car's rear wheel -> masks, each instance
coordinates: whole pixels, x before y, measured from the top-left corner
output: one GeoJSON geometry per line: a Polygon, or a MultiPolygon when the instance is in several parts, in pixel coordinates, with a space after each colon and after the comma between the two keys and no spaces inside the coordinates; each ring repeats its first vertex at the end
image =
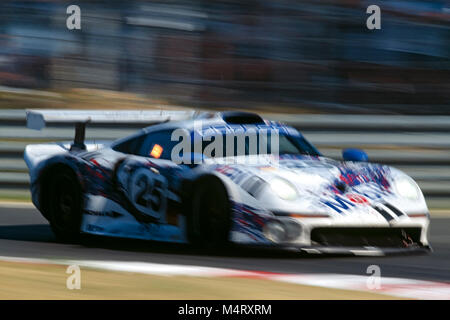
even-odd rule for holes
{"type": "Polygon", "coordinates": [[[82,194],[80,185],[73,171],[67,168],[59,168],[52,172],[52,176],[50,182],[50,201],[49,205],[50,217],[50,225],[58,241],[67,242],[74,242],[79,241],[81,220],[82,200],[82,194]]]}
{"type": "Polygon", "coordinates": [[[192,244],[202,247],[211,248],[211,247],[218,248],[223,247],[228,244],[231,226],[230,204],[227,192],[222,182],[216,177],[209,176],[201,179],[196,183],[192,200],[191,212],[189,217],[189,239],[192,244]]]}

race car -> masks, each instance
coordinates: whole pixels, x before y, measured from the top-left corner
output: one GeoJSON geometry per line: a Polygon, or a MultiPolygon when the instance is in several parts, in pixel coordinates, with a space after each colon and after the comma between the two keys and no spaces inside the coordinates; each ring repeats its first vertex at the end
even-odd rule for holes
{"type": "Polygon", "coordinates": [[[41,129],[48,123],[73,123],[76,129],[74,142],[27,145],[24,155],[30,174],[32,201],[49,223],[58,240],[75,241],[83,234],[192,244],[217,248],[229,244],[297,250],[312,253],[342,253],[369,255],[382,255],[390,252],[409,251],[429,251],[428,232],[430,216],[423,194],[414,180],[396,168],[368,162],[367,154],[357,149],[347,149],[343,151],[344,162],[325,157],[295,128],[264,119],[256,114],[243,112],[145,111],[88,111],[29,110],[26,115],[28,128],[41,129]],[[127,137],[111,142],[84,142],[86,124],[101,122],[111,123],[140,121],[152,124],[127,137]]]}

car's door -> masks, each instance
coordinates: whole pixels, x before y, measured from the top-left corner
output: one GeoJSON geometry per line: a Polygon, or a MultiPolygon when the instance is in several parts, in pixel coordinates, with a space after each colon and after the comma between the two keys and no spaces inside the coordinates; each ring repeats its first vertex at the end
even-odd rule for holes
{"type": "Polygon", "coordinates": [[[171,134],[172,130],[163,130],[149,133],[142,137],[131,138],[128,146],[124,145],[117,150],[123,152],[125,150],[134,155],[124,159],[117,169],[117,181],[128,199],[134,211],[162,222],[165,220],[169,200],[179,200],[173,192],[169,190],[169,184],[173,183],[171,190],[176,189],[176,184],[181,179],[173,173],[181,171],[180,167],[170,161],[171,150],[175,142],[171,142],[171,134]]]}

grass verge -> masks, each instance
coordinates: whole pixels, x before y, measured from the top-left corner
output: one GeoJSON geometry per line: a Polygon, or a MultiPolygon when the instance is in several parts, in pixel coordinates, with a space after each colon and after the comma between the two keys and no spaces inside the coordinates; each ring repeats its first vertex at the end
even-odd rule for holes
{"type": "Polygon", "coordinates": [[[300,285],[257,279],[227,278],[206,278],[182,276],[169,277],[85,269],[81,269],[81,290],[68,290],[65,283],[70,274],[66,274],[66,266],[8,262],[0,262],[0,299],[30,299],[34,300],[51,299],[140,299],[177,299],[237,299],[241,300],[252,299],[304,299],[308,300],[323,299],[396,299],[392,297],[375,293],[332,289],[300,285]]]}
{"type": "Polygon", "coordinates": [[[31,195],[29,190],[0,190],[0,203],[3,202],[10,202],[27,203],[31,203],[31,195]]]}

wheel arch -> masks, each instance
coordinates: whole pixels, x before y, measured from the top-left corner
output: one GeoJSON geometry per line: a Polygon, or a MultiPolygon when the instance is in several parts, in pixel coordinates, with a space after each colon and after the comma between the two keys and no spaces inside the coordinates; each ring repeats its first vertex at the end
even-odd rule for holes
{"type": "Polygon", "coordinates": [[[42,214],[48,221],[49,217],[49,205],[51,197],[51,188],[50,190],[51,183],[51,179],[55,172],[62,170],[69,170],[73,173],[77,180],[80,186],[81,190],[83,185],[79,175],[77,167],[66,162],[56,161],[56,159],[51,162],[41,169],[37,183],[39,191],[38,199],[39,205],[39,210],[42,214]]]}
{"type": "Polygon", "coordinates": [[[226,184],[221,177],[215,174],[211,173],[206,173],[199,175],[194,179],[188,182],[188,184],[184,186],[189,190],[185,193],[183,203],[183,210],[187,220],[187,228],[186,230],[188,239],[191,244],[198,245],[201,243],[202,234],[198,232],[197,222],[198,216],[196,219],[195,209],[196,191],[200,190],[202,185],[212,185],[211,181],[217,182],[222,188],[224,193],[227,200],[227,208],[230,220],[229,223],[229,229],[231,232],[232,222],[232,217],[233,207],[232,200],[230,197],[229,189],[226,184]]]}
{"type": "Polygon", "coordinates": [[[218,174],[214,172],[202,172],[196,176],[192,179],[190,179],[183,181],[182,192],[182,197],[183,195],[182,202],[184,207],[190,207],[193,196],[196,189],[200,183],[204,183],[205,180],[211,179],[215,179],[221,183],[227,195],[228,200],[231,201],[236,191],[234,190],[232,185],[229,184],[233,181],[226,181],[223,177],[218,174]]]}

